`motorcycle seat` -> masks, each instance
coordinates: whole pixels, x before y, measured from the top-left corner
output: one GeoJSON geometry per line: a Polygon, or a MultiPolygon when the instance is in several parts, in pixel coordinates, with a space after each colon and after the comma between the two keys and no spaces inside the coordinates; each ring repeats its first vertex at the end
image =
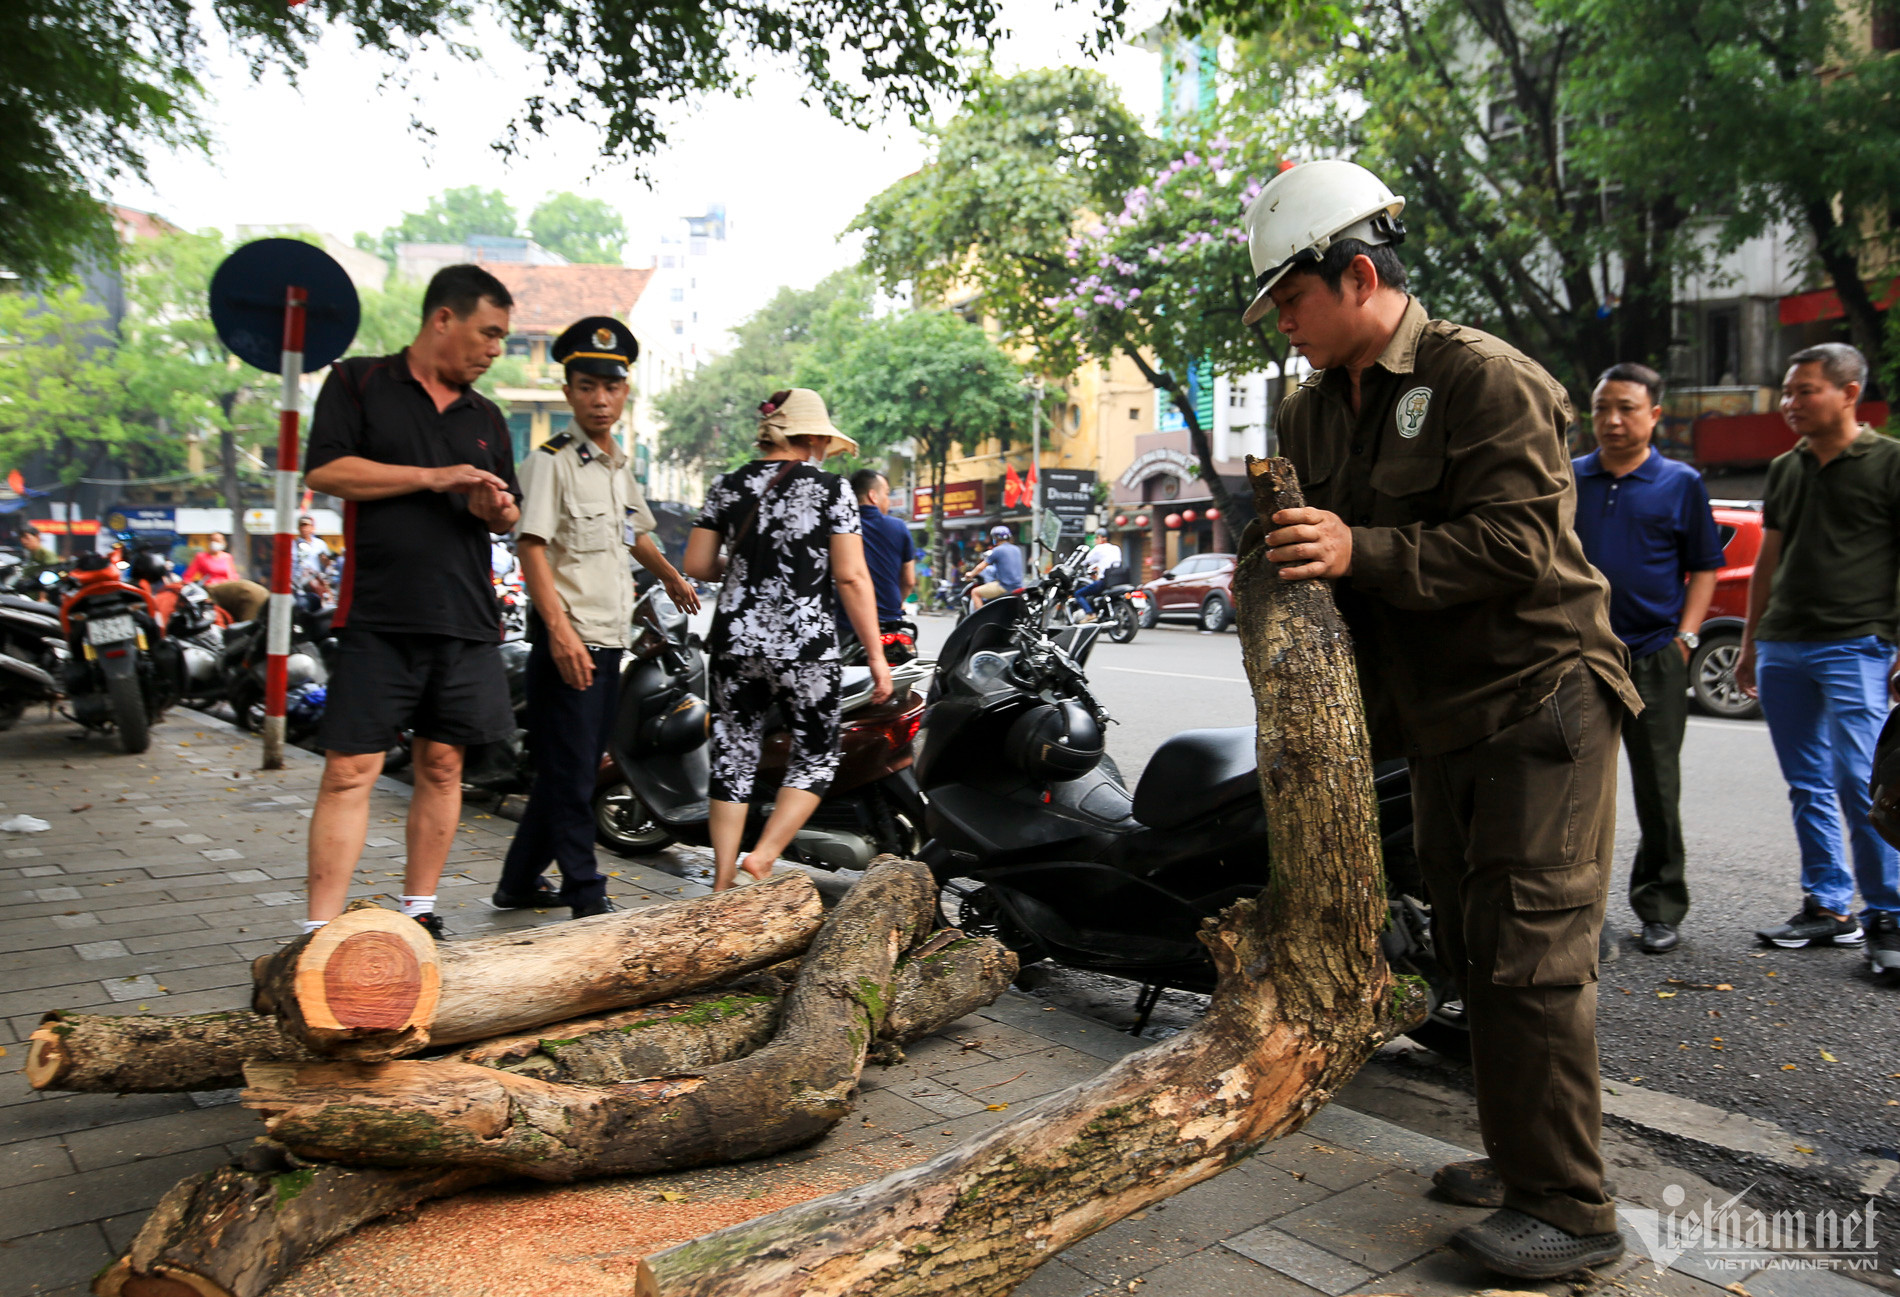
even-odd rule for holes
{"type": "Polygon", "coordinates": [[[1157,749],[1144,770],[1134,795],[1133,814],[1139,822],[1155,829],[1170,829],[1184,824],[1240,796],[1257,792],[1256,728],[1246,727],[1189,730],[1172,736],[1157,749]]]}

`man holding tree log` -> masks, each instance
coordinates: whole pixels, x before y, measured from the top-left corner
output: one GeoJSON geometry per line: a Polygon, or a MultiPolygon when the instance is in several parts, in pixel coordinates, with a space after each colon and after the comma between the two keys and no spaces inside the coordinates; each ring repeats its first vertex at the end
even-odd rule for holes
{"type": "Polygon", "coordinates": [[[1283,403],[1277,427],[1309,504],[1252,524],[1242,551],[1263,539],[1284,580],[1326,579],[1353,634],[1375,757],[1407,756],[1412,768],[1416,845],[1433,908],[1437,954],[1463,991],[1486,1159],[1444,1167],[1434,1181],[1450,1198],[1500,1210],[1454,1237],[1459,1251],[1504,1274],[1540,1280],[1616,1259],[1624,1250],[1604,1181],[1595,1021],[1597,962],[1613,845],[1618,738],[1623,715],[1641,710],[1608,616],[1607,586],[1586,561],[1573,530],[1576,497],[1564,437],[1572,417],[1563,389],[1535,363],[1495,337],[1429,316],[1404,289],[1402,200],[1363,167],[1330,159],[1292,167],[1268,182],[1245,216],[1259,293],[1244,316],[1249,325],[1276,310],[1278,328],[1314,370],[1283,403]]]}

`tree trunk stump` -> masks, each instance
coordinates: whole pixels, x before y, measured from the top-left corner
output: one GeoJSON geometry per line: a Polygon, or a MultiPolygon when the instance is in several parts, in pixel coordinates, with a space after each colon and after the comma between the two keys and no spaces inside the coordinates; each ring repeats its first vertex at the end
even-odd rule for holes
{"type": "Polygon", "coordinates": [[[367,1061],[405,1057],[427,1047],[476,1041],[585,1015],[659,1000],[758,969],[794,956],[808,944],[824,918],[817,890],[804,873],[788,872],[756,886],[529,930],[443,944],[416,958],[415,974],[389,940],[408,937],[401,924],[428,940],[417,923],[380,909],[354,910],[256,963],[254,1009],[281,1017],[286,1032],[318,1055],[367,1061]]]}
{"type": "MultiPolygon", "coordinates": [[[[1087,1235],[1224,1170],[1265,1142],[1299,1129],[1359,1067],[1377,1043],[1416,1020],[1425,1000],[1419,987],[1393,981],[1377,944],[1386,916],[1370,755],[1349,637],[1324,583],[1282,581],[1258,545],[1241,557],[1234,580],[1244,658],[1256,702],[1261,786],[1272,840],[1273,880],[1262,896],[1233,905],[1203,933],[1219,972],[1218,987],[1202,1022],[921,1166],[660,1252],[640,1274],[641,1293],[666,1297],[832,1297],[836,1294],[1002,1296],[1047,1259],[1087,1235]]],[[[1290,464],[1249,459],[1257,515],[1264,519],[1300,501],[1290,464]]]]}

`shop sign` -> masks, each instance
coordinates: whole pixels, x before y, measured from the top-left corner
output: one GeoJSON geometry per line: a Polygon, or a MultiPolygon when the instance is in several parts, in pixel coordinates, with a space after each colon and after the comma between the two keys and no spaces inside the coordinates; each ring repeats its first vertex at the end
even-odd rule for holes
{"type": "Polygon", "coordinates": [[[1040,475],[1043,494],[1043,509],[1069,520],[1079,520],[1094,509],[1095,470],[1079,469],[1043,469],[1040,475]]]}
{"type": "Polygon", "coordinates": [[[1191,455],[1177,450],[1163,448],[1148,451],[1137,457],[1117,478],[1118,485],[1126,489],[1133,489],[1150,477],[1163,473],[1186,480],[1196,480],[1200,474],[1199,461],[1191,455]]]}
{"type": "MultiPolygon", "coordinates": [[[[980,516],[985,514],[985,484],[980,480],[967,481],[944,484],[943,513],[946,519],[980,516]]],[[[921,484],[914,492],[913,516],[921,521],[931,515],[931,498],[934,487],[921,484]]]]}

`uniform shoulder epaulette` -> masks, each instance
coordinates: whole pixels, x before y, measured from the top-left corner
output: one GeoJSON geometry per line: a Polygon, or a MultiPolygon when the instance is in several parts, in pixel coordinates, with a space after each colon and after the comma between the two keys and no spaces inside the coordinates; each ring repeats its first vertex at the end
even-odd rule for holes
{"type": "Polygon", "coordinates": [[[572,431],[563,431],[549,437],[539,448],[543,453],[556,454],[573,442],[574,438],[572,431]]]}

